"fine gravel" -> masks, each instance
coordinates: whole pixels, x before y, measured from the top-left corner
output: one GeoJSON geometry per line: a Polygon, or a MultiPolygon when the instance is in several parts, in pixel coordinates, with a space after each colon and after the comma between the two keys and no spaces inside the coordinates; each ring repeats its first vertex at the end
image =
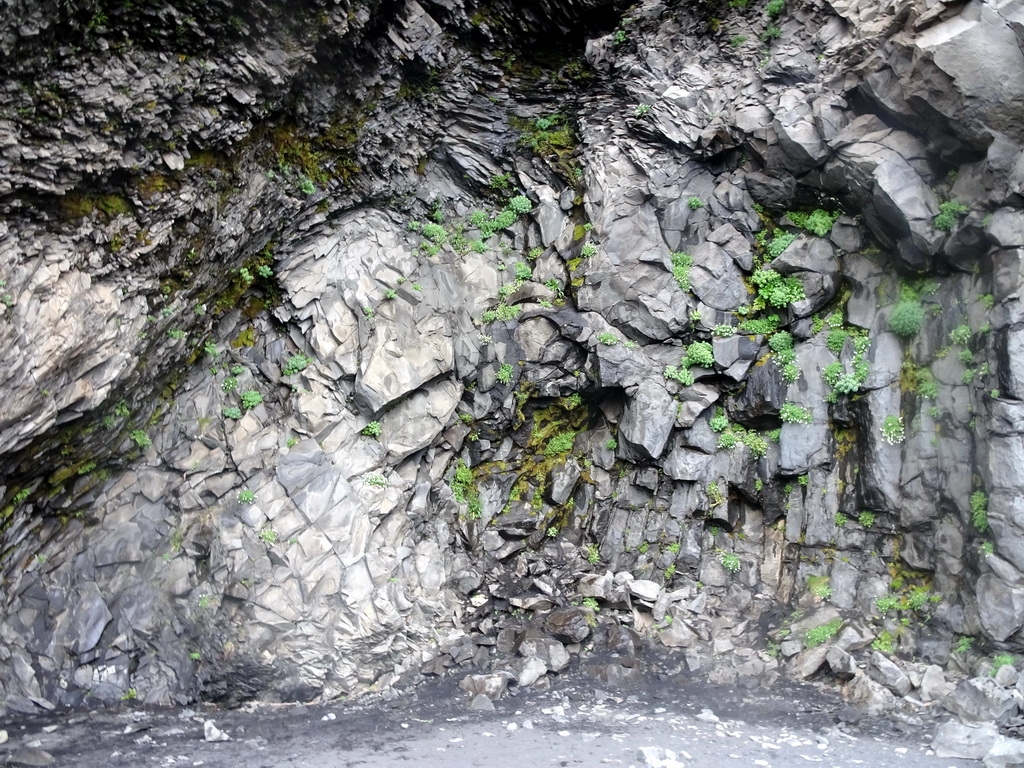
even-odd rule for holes
{"type": "Polygon", "coordinates": [[[748,691],[689,681],[659,681],[631,691],[604,691],[580,675],[557,679],[550,689],[513,692],[484,710],[471,710],[471,701],[450,679],[425,684],[388,701],[337,701],[313,705],[254,706],[233,710],[211,708],[144,710],[128,707],[103,711],[57,713],[5,724],[9,739],[0,749],[0,759],[15,765],[52,765],[100,768],[119,766],[202,766],[206,768],[260,768],[418,765],[507,767],[612,765],[669,768],[733,765],[784,768],[803,765],[942,768],[978,766],[979,762],[937,757],[927,745],[936,720],[929,714],[862,718],[830,691],[807,685],[779,684],[772,689],[748,691]]]}

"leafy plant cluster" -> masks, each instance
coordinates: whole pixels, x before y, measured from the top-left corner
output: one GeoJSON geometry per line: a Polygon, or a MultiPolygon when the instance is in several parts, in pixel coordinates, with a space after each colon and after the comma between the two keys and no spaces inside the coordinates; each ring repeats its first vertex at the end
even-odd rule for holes
{"type": "Polygon", "coordinates": [[[807,424],[813,422],[813,416],[809,410],[792,402],[786,401],[781,408],[779,415],[781,420],[786,423],[803,424],[807,424]]]}
{"type": "Polygon", "coordinates": [[[975,491],[970,495],[969,503],[972,523],[979,532],[984,533],[988,530],[988,496],[982,491],[975,491]]]}
{"type": "Polygon", "coordinates": [[[482,512],[482,500],[473,473],[462,459],[456,461],[455,471],[449,485],[457,502],[466,504],[468,515],[475,519],[480,517],[482,512]]]}
{"type": "Polygon", "coordinates": [[[835,221],[840,217],[841,213],[837,211],[830,213],[819,208],[810,213],[787,211],[786,215],[795,225],[804,229],[819,237],[823,237],[829,234],[835,221]]]}
{"type": "Polygon", "coordinates": [[[821,645],[836,635],[842,627],[843,622],[840,618],[808,630],[805,635],[805,645],[808,647],[815,647],[821,645]]]}
{"type": "Polygon", "coordinates": [[[858,331],[849,330],[847,338],[853,337],[853,356],[851,362],[851,368],[847,371],[842,361],[835,361],[824,368],[822,374],[824,381],[832,389],[826,397],[827,402],[833,403],[837,402],[840,395],[846,395],[854,393],[860,390],[870,371],[870,365],[865,355],[870,345],[870,339],[866,333],[858,331]]]}
{"type": "Polygon", "coordinates": [[[795,361],[796,356],[792,334],[787,331],[777,331],[769,339],[769,346],[773,353],[774,362],[781,368],[784,381],[788,384],[796,381],[802,373],[795,361]]]}
{"type": "Polygon", "coordinates": [[[931,592],[927,587],[920,585],[914,585],[902,589],[900,581],[894,581],[890,589],[898,589],[898,592],[891,592],[876,599],[876,607],[882,617],[893,611],[911,611],[919,613],[924,612],[930,605],[941,601],[941,595],[931,592]]]}
{"type": "Polygon", "coordinates": [[[705,368],[714,368],[714,362],[713,346],[708,342],[697,341],[689,345],[686,353],[682,358],[678,366],[670,365],[666,367],[663,374],[665,378],[677,381],[685,386],[692,386],[695,380],[690,368],[694,366],[705,368]]]}
{"type": "Polygon", "coordinates": [[[689,291],[691,287],[689,276],[689,272],[693,262],[693,257],[684,252],[676,252],[671,254],[671,259],[673,275],[680,289],[685,292],[689,291]]]}
{"type": "Polygon", "coordinates": [[[300,353],[290,357],[282,369],[282,374],[286,376],[293,375],[303,371],[313,360],[300,353]]]}
{"type": "Polygon", "coordinates": [[[934,217],[933,222],[934,228],[944,231],[950,231],[957,222],[959,218],[969,213],[970,207],[957,201],[946,201],[939,205],[940,213],[934,217]]]}
{"type": "Polygon", "coordinates": [[[766,229],[759,231],[755,237],[757,242],[764,250],[769,260],[776,258],[782,254],[797,238],[798,234],[786,231],[777,227],[769,238],[769,230],[766,229]]]}
{"type": "Polygon", "coordinates": [[[550,439],[544,450],[545,456],[552,456],[567,453],[571,451],[574,445],[576,433],[572,431],[564,431],[558,433],[550,439]]]}
{"type": "Polygon", "coordinates": [[[773,269],[763,268],[755,271],[750,277],[750,281],[756,286],[758,295],[752,305],[752,311],[759,311],[767,306],[778,308],[784,308],[795,302],[803,300],[805,296],[802,282],[797,277],[783,277],[773,269]]]}
{"type": "Polygon", "coordinates": [[[883,440],[891,445],[895,445],[901,443],[905,438],[905,429],[902,416],[895,415],[886,416],[880,429],[883,440]]]}

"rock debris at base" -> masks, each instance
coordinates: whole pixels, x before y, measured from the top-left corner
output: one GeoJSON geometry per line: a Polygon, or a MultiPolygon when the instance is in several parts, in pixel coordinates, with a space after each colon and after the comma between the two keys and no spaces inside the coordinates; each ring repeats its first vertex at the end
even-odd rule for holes
{"type": "MultiPolygon", "coordinates": [[[[0,410],[0,714],[20,717],[94,706],[312,702],[376,692],[388,697],[438,677],[455,680],[476,711],[495,711],[520,691],[544,692],[569,672],[622,692],[687,675],[747,691],[794,679],[838,686],[849,707],[845,722],[879,715],[935,727],[935,751],[1000,766],[1024,762],[1024,546],[1024,439],[1021,283],[1024,248],[1024,4],[1019,0],[788,0],[784,3],[668,2],[449,0],[76,3],[0,0],[0,410]]],[[[655,744],[645,761],[688,762],[672,745],[655,744]]],[[[43,760],[46,746],[22,746],[9,759],[43,760]]]]}

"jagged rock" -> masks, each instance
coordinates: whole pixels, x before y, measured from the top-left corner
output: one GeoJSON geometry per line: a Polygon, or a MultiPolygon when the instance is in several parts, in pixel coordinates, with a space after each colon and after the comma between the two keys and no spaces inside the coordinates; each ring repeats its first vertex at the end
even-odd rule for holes
{"type": "Polygon", "coordinates": [[[230,736],[225,732],[217,728],[214,721],[210,720],[206,720],[203,722],[204,734],[204,740],[208,742],[222,742],[230,740],[230,736]]]}
{"type": "Polygon", "coordinates": [[[467,675],[460,680],[459,685],[460,689],[475,696],[483,695],[492,700],[497,700],[505,691],[510,680],[514,679],[510,673],[504,672],[499,672],[492,674],[477,674],[467,675]]]}
{"type": "Polygon", "coordinates": [[[898,696],[906,696],[913,687],[909,678],[897,665],[880,652],[874,651],[869,658],[868,673],[875,681],[880,683],[898,696]]]}
{"type": "Polygon", "coordinates": [[[676,416],[676,409],[673,399],[661,384],[654,380],[647,380],[641,383],[627,407],[620,425],[620,434],[628,447],[639,455],[650,459],[659,457],[663,451],[673,428],[676,416]]]}
{"type": "Polygon", "coordinates": [[[56,762],[52,754],[45,750],[34,747],[22,747],[11,752],[7,757],[7,762],[14,765],[35,766],[43,766],[54,765],[56,762]]]}
{"type": "Polygon", "coordinates": [[[537,658],[544,662],[548,669],[554,672],[559,672],[569,664],[571,658],[562,643],[535,631],[527,630],[516,644],[515,650],[520,656],[537,658]]]}
{"type": "Polygon", "coordinates": [[[972,722],[994,721],[998,724],[1005,722],[1018,710],[1018,702],[1012,693],[997,685],[993,678],[972,678],[963,681],[942,701],[942,705],[965,721],[972,722]]]}
{"type": "Polygon", "coordinates": [[[482,693],[479,693],[474,695],[469,704],[469,709],[477,711],[494,711],[494,706],[492,698],[482,693]]]}
{"type": "Polygon", "coordinates": [[[985,768],[1018,768],[1024,764],[1024,740],[1014,739],[999,736],[989,751],[982,757],[985,768]]]}
{"type": "Polygon", "coordinates": [[[893,709],[896,703],[895,697],[889,690],[862,674],[857,674],[851,682],[847,684],[845,695],[847,699],[851,704],[872,717],[880,715],[893,709]]]}
{"type": "Polygon", "coordinates": [[[595,622],[595,615],[589,608],[577,607],[568,607],[554,610],[546,617],[543,628],[557,640],[568,643],[580,643],[590,635],[591,629],[591,624],[595,622]]]}
{"type": "Polygon", "coordinates": [[[848,653],[837,645],[833,645],[828,648],[825,659],[830,669],[837,679],[844,681],[852,679],[856,674],[858,670],[856,663],[852,655],[848,653]]]}
{"type": "Polygon", "coordinates": [[[665,748],[649,746],[651,747],[641,747],[639,750],[640,757],[644,764],[652,768],[685,768],[685,764],[677,759],[677,754],[673,751],[665,748]]]}
{"type": "Polygon", "coordinates": [[[1008,585],[992,574],[985,573],[978,581],[976,593],[981,621],[986,631],[997,640],[1005,640],[1024,625],[1024,589],[1008,585]]]}
{"type": "Polygon", "coordinates": [[[526,659],[518,673],[516,680],[518,685],[522,687],[527,687],[532,685],[538,681],[548,670],[547,666],[542,660],[535,658],[526,659]]]}
{"type": "MultiPolygon", "coordinates": [[[[53,15],[48,4],[17,3],[0,15],[0,506],[5,510],[0,682],[6,709],[26,715],[85,695],[114,703],[125,690],[145,692],[149,704],[181,703],[203,688],[182,647],[229,648],[241,672],[199,680],[230,701],[357,694],[375,681],[385,688],[433,657],[426,669],[500,663],[520,643],[519,684],[566,659],[592,613],[520,637],[491,608],[551,609],[573,588],[678,648],[689,670],[743,686],[776,670],[749,653],[754,627],[795,608],[819,604],[801,586],[826,547],[833,603],[847,616],[870,614],[889,586],[876,565],[895,541],[907,567],[928,572],[941,595],[927,636],[907,631],[900,650],[945,655],[953,634],[1011,646],[1024,621],[1021,15],[1015,3],[912,3],[904,9],[846,0],[788,10],[770,61],[757,69],[710,40],[690,7],[631,10],[628,46],[609,35],[585,42],[586,59],[603,75],[578,99],[564,73],[504,72],[499,51],[529,50],[541,32],[580,42],[609,23],[592,3],[542,4],[518,21],[478,27],[459,6],[410,2],[369,12],[362,2],[340,2],[308,25],[274,0],[254,0],[238,17],[260,21],[234,31],[235,1],[190,5],[188,25],[136,24],[133,10],[87,29],[87,14],[53,15]],[[807,299],[793,305],[738,309],[762,301],[746,277],[773,237],[815,206],[845,212],[825,238],[802,233],[770,265],[798,277],[807,299]],[[812,423],[782,425],[779,444],[728,447],[708,424],[719,404],[752,445],[778,426],[787,400],[808,409],[812,423]],[[837,359],[851,371],[853,341],[835,347],[852,325],[872,340],[858,392],[836,393],[822,381],[837,359]],[[767,357],[771,313],[794,339],[798,377],[767,357]],[[897,337],[889,328],[894,305],[911,292],[925,312],[916,336],[897,337]],[[696,384],[667,380],[690,344],[712,342],[714,365],[691,368],[696,384]],[[545,425],[577,433],[571,458],[552,460],[537,443],[545,425]],[[487,235],[483,222],[512,200],[524,210],[487,235]],[[905,418],[906,437],[892,446],[880,435],[889,415],[905,418]],[[740,571],[724,568],[717,550],[727,535],[740,560],[740,571]],[[621,576],[583,574],[594,554],[621,576]],[[736,330],[740,318],[762,322],[763,335],[736,330]],[[429,73],[429,101],[410,69],[429,73]]],[[[780,649],[800,674],[818,674],[825,660],[856,698],[882,710],[890,692],[859,673],[850,656],[877,636],[877,623],[849,626],[820,648],[804,648],[807,630],[830,620],[798,623],[780,649]]],[[[623,656],[599,674],[631,684],[637,680],[641,636],[625,628],[602,630],[597,640],[623,656]]],[[[931,667],[920,676],[921,698],[940,699],[948,683],[931,667]]],[[[907,687],[878,661],[871,671],[899,693],[907,687]]]]}
{"type": "Polygon", "coordinates": [[[955,686],[946,680],[942,668],[934,664],[928,666],[921,678],[919,695],[922,701],[926,702],[935,701],[939,701],[952,692],[955,686]]]}
{"type": "Polygon", "coordinates": [[[648,580],[637,579],[629,582],[628,587],[630,593],[635,597],[643,601],[652,602],[656,601],[662,590],[660,585],[655,582],[648,580]]]}
{"type": "Polygon", "coordinates": [[[936,729],[932,742],[932,748],[939,757],[965,758],[978,760],[983,758],[995,744],[999,737],[997,729],[992,723],[965,724],[952,720],[940,724],[936,729]]]}
{"type": "Polygon", "coordinates": [[[577,584],[577,588],[581,596],[598,598],[607,601],[612,599],[614,594],[613,574],[607,571],[603,574],[587,574],[583,576],[577,584]]]}

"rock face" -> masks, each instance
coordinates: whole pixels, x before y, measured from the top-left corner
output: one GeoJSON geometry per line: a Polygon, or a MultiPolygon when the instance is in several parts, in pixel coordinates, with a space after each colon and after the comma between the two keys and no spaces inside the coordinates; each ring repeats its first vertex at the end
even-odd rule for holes
{"type": "MultiPolygon", "coordinates": [[[[609,685],[636,682],[647,641],[673,649],[687,669],[731,685],[771,684],[786,667],[796,676],[835,675],[866,708],[881,711],[903,696],[943,699],[950,659],[966,669],[990,652],[1024,652],[1024,437],[1021,282],[1024,257],[1021,4],[791,0],[782,8],[725,9],[713,22],[699,8],[577,0],[531,4],[448,2],[142,2],[86,12],[73,4],[0,1],[0,336],[7,364],[0,370],[0,569],[0,706],[23,713],[60,703],[314,698],[356,693],[459,667],[468,693],[491,700],[511,684],[540,685],[583,653],[617,654],[586,667],[609,685]],[[931,664],[908,668],[890,657],[897,650],[931,664]]],[[[947,707],[968,720],[1009,719],[1019,697],[1008,680],[974,680],[947,707]]]]}

